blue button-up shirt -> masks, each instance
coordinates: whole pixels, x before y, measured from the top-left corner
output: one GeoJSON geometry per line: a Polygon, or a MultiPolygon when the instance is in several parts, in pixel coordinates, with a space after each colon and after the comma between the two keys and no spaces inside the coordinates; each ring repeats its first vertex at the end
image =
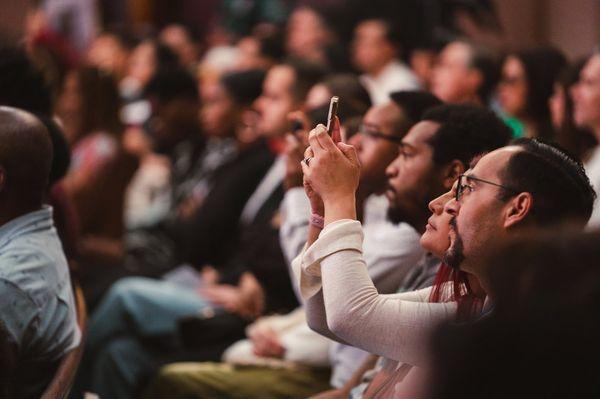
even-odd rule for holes
{"type": "Polygon", "coordinates": [[[22,216],[0,226],[0,319],[6,331],[8,340],[18,348],[20,362],[32,365],[56,362],[65,354],[79,344],[81,334],[76,322],[76,313],[67,262],[53,222],[51,207],[44,207],[39,210],[22,216]]]}

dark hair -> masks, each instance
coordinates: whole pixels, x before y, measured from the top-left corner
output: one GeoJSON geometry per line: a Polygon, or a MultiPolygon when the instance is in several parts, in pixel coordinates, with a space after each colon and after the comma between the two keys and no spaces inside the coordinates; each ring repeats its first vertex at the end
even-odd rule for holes
{"type": "MultiPolygon", "coordinates": [[[[530,192],[534,199],[530,217],[540,226],[547,226],[568,220],[579,223],[586,224],[591,215],[596,195],[589,181],[582,164],[569,156],[566,152],[554,145],[544,143],[534,139],[519,139],[510,144],[520,147],[521,150],[512,155],[501,174],[502,183],[516,192],[530,192]]],[[[506,190],[500,190],[501,200],[506,201],[515,194],[506,190]]]]}
{"type": "MultiPolygon", "coordinates": [[[[335,74],[327,76],[321,83],[328,88],[332,95],[340,96],[340,102],[338,114],[342,119],[350,118],[364,115],[372,105],[369,94],[355,74],[335,74]]],[[[330,106],[327,102],[326,107],[330,106]]]]}
{"type": "Polygon", "coordinates": [[[25,50],[12,46],[2,46],[0,49],[0,105],[4,105],[24,109],[37,114],[41,114],[49,116],[52,114],[52,98],[50,88],[46,82],[42,73],[27,56],[25,50]]]}
{"type": "Polygon", "coordinates": [[[558,49],[551,47],[540,47],[516,52],[508,55],[518,59],[524,67],[527,85],[526,115],[534,119],[538,126],[538,137],[543,138],[548,138],[552,136],[552,128],[550,122],[550,112],[548,104],[548,100],[552,94],[554,83],[562,70],[567,65],[567,61],[564,55],[558,49]]]}
{"type": "Polygon", "coordinates": [[[482,104],[487,104],[498,83],[500,76],[500,60],[496,53],[485,47],[466,38],[458,38],[447,42],[446,46],[454,43],[461,44],[468,47],[470,52],[469,60],[467,66],[469,68],[478,71],[482,76],[482,82],[477,91],[477,95],[482,104]]]}
{"type": "Polygon", "coordinates": [[[120,135],[122,132],[122,126],[119,118],[120,104],[120,98],[117,86],[112,76],[101,71],[97,68],[93,67],[83,67],[75,71],[78,83],[78,88],[81,101],[81,125],[78,132],[80,136],[96,131],[105,131],[114,135],[120,135]]]}
{"type": "Polygon", "coordinates": [[[444,104],[441,100],[431,93],[423,91],[398,91],[390,94],[391,100],[400,107],[402,108],[410,124],[413,125],[422,120],[424,114],[429,109],[444,104]]]}
{"type": "Polygon", "coordinates": [[[285,54],[283,38],[283,35],[280,30],[276,30],[265,34],[256,35],[257,40],[260,48],[260,52],[263,56],[271,59],[275,62],[279,62],[283,58],[285,54]]]}
{"type": "Polygon", "coordinates": [[[470,41],[461,39],[457,41],[464,44],[470,48],[471,54],[469,66],[482,74],[483,81],[477,93],[482,103],[485,104],[489,101],[490,97],[498,82],[500,75],[500,66],[499,61],[495,54],[488,49],[478,44],[476,44],[470,41]]]}
{"type": "Polygon", "coordinates": [[[53,152],[52,162],[49,179],[49,185],[50,187],[55,183],[62,179],[66,175],[70,165],[71,159],[71,154],[69,146],[60,127],[52,118],[41,116],[39,118],[48,131],[52,142],[53,152]]]}
{"type": "Polygon", "coordinates": [[[234,101],[240,105],[245,106],[249,106],[261,94],[263,81],[265,76],[265,72],[261,70],[246,70],[248,71],[234,72],[226,74],[221,78],[221,84],[229,94],[234,101]]]}
{"type": "Polygon", "coordinates": [[[586,128],[579,127],[575,124],[574,117],[573,100],[570,94],[571,87],[579,81],[580,73],[588,59],[582,58],[563,70],[557,78],[555,84],[559,85],[564,94],[564,120],[561,126],[555,127],[556,133],[556,141],[578,159],[581,160],[588,150],[596,146],[597,142],[592,133],[586,128]]]}
{"type": "Polygon", "coordinates": [[[400,52],[402,43],[402,33],[397,23],[395,23],[393,19],[379,16],[376,17],[366,18],[358,23],[371,22],[375,22],[379,24],[383,27],[385,31],[384,36],[387,42],[396,48],[398,52],[400,52]]]}
{"type": "Polygon", "coordinates": [[[467,167],[472,158],[482,153],[491,151],[507,144],[511,137],[511,132],[507,125],[493,112],[481,107],[466,105],[454,105],[446,104],[428,110],[423,117],[423,120],[439,123],[440,127],[428,142],[433,148],[433,160],[437,165],[445,164],[455,159],[460,161],[467,167]]]}
{"type": "Polygon", "coordinates": [[[193,101],[198,101],[198,94],[197,83],[193,76],[182,67],[173,67],[158,70],[144,88],[144,97],[154,97],[160,102],[164,103],[172,101],[176,99],[185,99],[193,101]]]}
{"type": "Polygon", "coordinates": [[[303,102],[312,86],[319,82],[327,75],[328,71],[326,67],[316,63],[303,60],[291,59],[280,65],[289,67],[293,70],[295,77],[293,85],[291,89],[294,99],[299,102],[303,102]]]}

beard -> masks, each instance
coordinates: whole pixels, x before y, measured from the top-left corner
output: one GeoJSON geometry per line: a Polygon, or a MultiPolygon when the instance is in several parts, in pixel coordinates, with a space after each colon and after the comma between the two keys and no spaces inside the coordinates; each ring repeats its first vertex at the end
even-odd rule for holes
{"type": "Polygon", "coordinates": [[[459,270],[462,263],[465,259],[464,252],[464,243],[458,231],[455,216],[450,221],[451,228],[454,235],[454,239],[451,245],[445,253],[443,262],[455,270],[459,270]]]}
{"type": "Polygon", "coordinates": [[[407,214],[403,209],[395,205],[391,205],[388,207],[387,214],[387,218],[391,223],[396,224],[397,224],[408,221],[407,214]]]}

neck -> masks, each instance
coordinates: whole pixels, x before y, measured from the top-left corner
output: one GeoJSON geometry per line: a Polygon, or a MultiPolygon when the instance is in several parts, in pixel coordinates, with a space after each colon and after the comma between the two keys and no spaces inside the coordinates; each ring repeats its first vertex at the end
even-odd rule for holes
{"type": "Polygon", "coordinates": [[[357,220],[363,222],[365,203],[367,198],[369,197],[370,193],[367,193],[363,192],[359,189],[356,194],[356,204],[357,216],[357,220]]]}
{"type": "Polygon", "coordinates": [[[393,60],[392,58],[384,63],[383,63],[372,69],[369,73],[373,78],[377,78],[393,60]]]}
{"type": "Polygon", "coordinates": [[[475,275],[468,273],[467,278],[470,287],[474,295],[479,298],[484,298],[487,294],[487,290],[484,289],[479,280],[475,275]]]}
{"type": "Polygon", "coordinates": [[[0,209],[3,209],[0,212],[0,226],[3,226],[11,221],[31,212],[41,209],[41,205],[37,207],[28,207],[21,205],[17,205],[1,201],[0,204],[0,209]]]}

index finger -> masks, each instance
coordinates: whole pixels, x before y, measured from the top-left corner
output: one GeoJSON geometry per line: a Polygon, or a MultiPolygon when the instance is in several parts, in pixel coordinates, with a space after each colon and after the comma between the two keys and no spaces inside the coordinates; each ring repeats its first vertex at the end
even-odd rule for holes
{"type": "Polygon", "coordinates": [[[325,150],[322,144],[317,137],[320,134],[325,133],[327,136],[325,125],[320,124],[310,131],[308,139],[310,147],[315,155],[318,155],[326,151],[325,150]]]}

